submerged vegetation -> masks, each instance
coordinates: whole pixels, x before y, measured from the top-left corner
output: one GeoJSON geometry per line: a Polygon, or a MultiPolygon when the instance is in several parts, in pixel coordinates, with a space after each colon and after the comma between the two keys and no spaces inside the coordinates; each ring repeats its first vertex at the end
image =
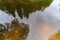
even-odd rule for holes
{"type": "Polygon", "coordinates": [[[50,40],[60,40],[60,31],[57,31],[59,32],[51,36],[50,40]]]}
{"type": "Polygon", "coordinates": [[[20,23],[16,20],[15,20],[10,23],[12,24],[8,23],[4,24],[5,25],[4,27],[1,23],[0,26],[0,40],[26,40],[28,35],[29,30],[29,26],[27,24],[21,23],[20,23]]]}

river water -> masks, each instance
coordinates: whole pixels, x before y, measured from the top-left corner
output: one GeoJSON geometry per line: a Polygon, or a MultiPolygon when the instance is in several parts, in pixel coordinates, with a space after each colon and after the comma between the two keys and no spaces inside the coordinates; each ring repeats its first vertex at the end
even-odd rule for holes
{"type": "MultiPolygon", "coordinates": [[[[60,14],[59,9],[60,7],[59,6],[60,0],[54,0],[50,6],[48,7],[43,11],[38,11],[34,12],[31,14],[30,15],[28,21],[25,17],[23,20],[19,19],[21,21],[27,23],[29,23],[30,29],[30,30],[27,40],[49,40],[49,37],[54,34],[60,30],[60,14]]],[[[9,22],[14,19],[10,14],[10,16],[7,14],[1,11],[0,12],[0,23],[5,24],[3,23],[9,22]]],[[[18,16],[17,18],[19,18],[18,16]]]]}

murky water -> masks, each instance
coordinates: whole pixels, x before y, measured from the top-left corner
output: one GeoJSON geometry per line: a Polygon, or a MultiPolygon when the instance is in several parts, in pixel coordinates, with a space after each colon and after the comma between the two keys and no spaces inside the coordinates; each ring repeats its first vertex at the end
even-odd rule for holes
{"type": "MultiPolygon", "coordinates": [[[[48,8],[46,8],[43,12],[41,11],[37,11],[32,14],[30,14],[30,16],[28,20],[27,19],[23,19],[22,21],[26,23],[29,23],[30,29],[30,30],[27,40],[49,40],[50,35],[52,35],[56,33],[56,32],[60,30],[60,12],[58,11],[59,7],[58,8],[59,0],[54,1],[48,8]]],[[[14,19],[13,17],[8,15],[1,11],[0,12],[0,23],[2,23],[2,24],[6,22],[9,22],[14,19]]],[[[21,21],[21,19],[19,20],[21,21]]],[[[17,18],[18,18],[18,17],[17,16],[17,18]]]]}

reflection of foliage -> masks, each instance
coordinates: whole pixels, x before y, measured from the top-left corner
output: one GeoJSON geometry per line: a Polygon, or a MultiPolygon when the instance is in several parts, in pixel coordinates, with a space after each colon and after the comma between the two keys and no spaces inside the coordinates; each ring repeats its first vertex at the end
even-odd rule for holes
{"type": "Polygon", "coordinates": [[[54,35],[49,39],[51,40],[60,40],[60,31],[54,35]]]}
{"type": "Polygon", "coordinates": [[[29,16],[29,13],[36,11],[36,10],[41,10],[47,7],[47,6],[49,6],[52,1],[52,0],[0,0],[0,9],[8,13],[12,14],[13,16],[16,16],[14,15],[15,14],[15,10],[17,10],[17,12],[22,19],[22,15],[24,15],[25,17],[28,17],[29,16]],[[22,10],[23,9],[23,10],[22,10]],[[23,12],[22,12],[23,11],[23,12]]]}
{"type": "Polygon", "coordinates": [[[0,32],[0,40],[25,40],[26,39],[28,35],[29,29],[28,25],[23,23],[17,23],[19,22],[15,20],[10,23],[12,24],[6,23],[5,26],[1,25],[0,28],[4,27],[4,29],[1,29],[0,32]]]}

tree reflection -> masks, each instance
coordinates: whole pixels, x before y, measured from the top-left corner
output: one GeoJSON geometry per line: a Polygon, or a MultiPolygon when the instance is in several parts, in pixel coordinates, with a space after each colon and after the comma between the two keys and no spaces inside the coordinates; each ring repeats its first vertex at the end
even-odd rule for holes
{"type": "Polygon", "coordinates": [[[29,29],[28,24],[20,23],[16,20],[14,20],[10,23],[12,24],[8,23],[7,22],[4,27],[3,25],[1,23],[0,28],[0,40],[26,40],[28,35],[29,29]],[[3,26],[4,28],[3,30],[3,26]]]}

